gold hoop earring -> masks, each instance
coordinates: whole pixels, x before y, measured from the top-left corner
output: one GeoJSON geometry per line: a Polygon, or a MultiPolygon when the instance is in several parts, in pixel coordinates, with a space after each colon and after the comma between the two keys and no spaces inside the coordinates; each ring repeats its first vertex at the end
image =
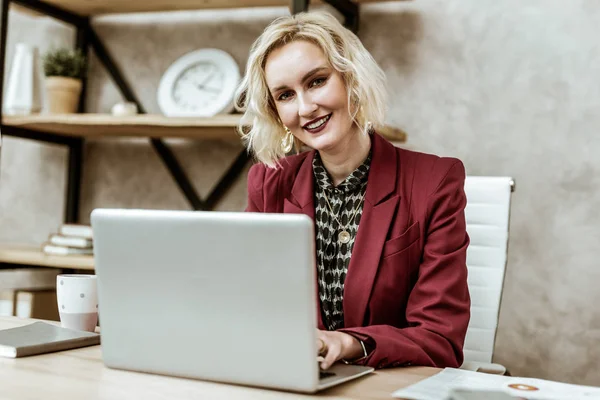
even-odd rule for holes
{"type": "Polygon", "coordinates": [[[289,153],[292,149],[294,145],[294,137],[291,131],[288,127],[284,126],[285,134],[281,142],[281,147],[285,154],[289,153]]]}

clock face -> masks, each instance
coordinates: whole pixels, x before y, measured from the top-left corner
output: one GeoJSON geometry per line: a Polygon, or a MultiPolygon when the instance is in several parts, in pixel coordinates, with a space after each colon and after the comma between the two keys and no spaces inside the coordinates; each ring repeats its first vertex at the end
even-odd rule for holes
{"type": "Polygon", "coordinates": [[[218,66],[210,62],[200,62],[185,69],[175,81],[172,93],[173,100],[182,110],[190,112],[196,112],[204,108],[209,107],[211,103],[216,101],[223,91],[224,79],[224,73],[220,70],[218,66]]]}
{"type": "Polygon", "coordinates": [[[240,80],[240,73],[236,62],[231,56],[222,50],[214,49],[202,49],[187,54],[178,59],[170,66],[161,79],[157,96],[158,103],[164,115],[169,116],[209,117],[216,114],[230,112],[233,108],[233,97],[240,80]]]}

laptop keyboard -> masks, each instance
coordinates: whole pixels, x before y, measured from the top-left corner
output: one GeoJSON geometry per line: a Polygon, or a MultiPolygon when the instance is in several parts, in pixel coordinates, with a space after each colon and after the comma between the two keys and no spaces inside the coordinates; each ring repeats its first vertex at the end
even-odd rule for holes
{"type": "Polygon", "coordinates": [[[330,377],[335,376],[335,373],[323,371],[320,371],[319,374],[319,378],[320,380],[325,379],[330,377]]]}

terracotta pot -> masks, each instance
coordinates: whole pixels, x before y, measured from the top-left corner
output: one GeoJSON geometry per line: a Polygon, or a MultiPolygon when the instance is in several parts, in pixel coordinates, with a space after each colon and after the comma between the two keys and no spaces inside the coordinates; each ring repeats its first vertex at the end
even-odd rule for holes
{"type": "Polygon", "coordinates": [[[82,81],[78,79],[66,77],[53,76],[51,77],[46,77],[45,82],[48,110],[49,113],[57,114],[70,113],[76,113],[78,108],[79,100],[82,88],[82,81]]]}

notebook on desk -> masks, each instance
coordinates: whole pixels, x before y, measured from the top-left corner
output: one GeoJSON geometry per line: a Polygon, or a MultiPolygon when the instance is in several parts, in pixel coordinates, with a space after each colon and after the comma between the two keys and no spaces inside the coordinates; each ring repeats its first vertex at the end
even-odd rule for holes
{"type": "Polygon", "coordinates": [[[40,354],[59,351],[94,345],[100,344],[100,335],[96,333],[68,329],[44,322],[34,322],[34,323],[14,328],[0,330],[0,356],[4,357],[15,358],[40,354]]]}

